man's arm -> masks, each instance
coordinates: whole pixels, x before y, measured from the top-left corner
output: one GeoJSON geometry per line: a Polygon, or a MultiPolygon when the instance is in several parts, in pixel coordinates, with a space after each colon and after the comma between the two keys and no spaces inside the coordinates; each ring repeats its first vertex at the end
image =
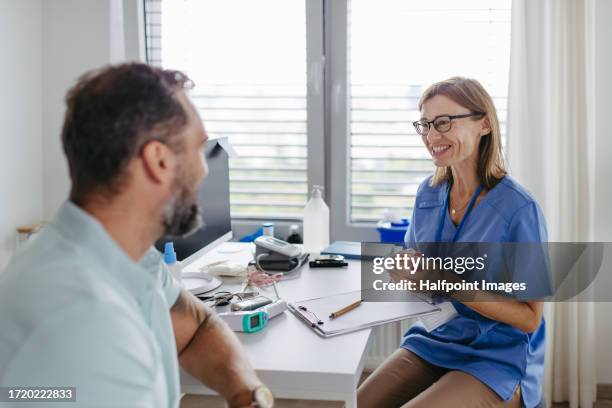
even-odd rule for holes
{"type": "Polygon", "coordinates": [[[171,310],[171,315],[180,365],[190,374],[221,394],[233,406],[241,406],[232,403],[261,384],[249,362],[238,339],[225,323],[200,301],[185,289],[181,289],[178,297],[171,310]]]}

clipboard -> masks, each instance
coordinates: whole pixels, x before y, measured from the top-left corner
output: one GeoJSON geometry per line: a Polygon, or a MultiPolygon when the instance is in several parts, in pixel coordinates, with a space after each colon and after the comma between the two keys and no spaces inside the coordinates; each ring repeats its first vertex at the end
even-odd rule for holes
{"type": "Polygon", "coordinates": [[[399,302],[362,302],[359,306],[347,313],[331,320],[329,314],[361,299],[362,291],[353,291],[330,296],[311,299],[290,303],[288,306],[289,310],[321,337],[327,338],[393,322],[433,314],[440,311],[439,307],[415,296],[410,300],[399,302]]]}

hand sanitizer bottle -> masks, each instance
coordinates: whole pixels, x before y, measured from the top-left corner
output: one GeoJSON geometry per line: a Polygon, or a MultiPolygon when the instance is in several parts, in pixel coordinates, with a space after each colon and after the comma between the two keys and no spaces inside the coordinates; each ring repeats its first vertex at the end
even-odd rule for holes
{"type": "Polygon", "coordinates": [[[175,280],[181,283],[182,266],[180,262],[176,259],[176,253],[173,246],[173,242],[166,242],[164,249],[164,261],[175,280]]]}
{"type": "Polygon", "coordinates": [[[304,209],[303,226],[304,251],[316,256],[327,247],[329,246],[330,233],[329,214],[329,209],[322,197],[322,187],[314,184],[311,197],[304,209]]]}

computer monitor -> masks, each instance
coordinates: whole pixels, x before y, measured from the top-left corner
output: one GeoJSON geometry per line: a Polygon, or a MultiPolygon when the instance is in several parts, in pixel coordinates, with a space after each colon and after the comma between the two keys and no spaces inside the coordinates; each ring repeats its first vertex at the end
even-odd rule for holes
{"type": "Polygon", "coordinates": [[[160,252],[164,252],[164,244],[170,241],[174,242],[174,247],[179,261],[186,266],[224,242],[229,241],[232,237],[230,208],[229,175],[228,154],[222,145],[227,145],[227,138],[209,140],[205,155],[209,170],[209,175],[203,180],[198,193],[198,202],[204,222],[203,226],[189,236],[183,238],[167,236],[160,238],[155,245],[160,252]]]}

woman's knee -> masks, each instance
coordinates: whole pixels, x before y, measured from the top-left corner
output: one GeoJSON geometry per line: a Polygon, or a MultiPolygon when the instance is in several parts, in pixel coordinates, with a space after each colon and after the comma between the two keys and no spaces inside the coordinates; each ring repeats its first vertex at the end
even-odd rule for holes
{"type": "Polygon", "coordinates": [[[432,384],[443,374],[442,370],[428,363],[410,351],[400,348],[390,356],[359,386],[357,394],[359,408],[378,407],[397,407],[417,395],[432,384]]]}
{"type": "Polygon", "coordinates": [[[452,406],[456,408],[470,407],[491,408],[501,407],[508,408],[516,408],[520,407],[521,396],[519,386],[510,401],[506,402],[493,390],[477,378],[467,373],[460,371],[449,371],[436,382],[403,406],[401,408],[435,408],[452,406]]]}

